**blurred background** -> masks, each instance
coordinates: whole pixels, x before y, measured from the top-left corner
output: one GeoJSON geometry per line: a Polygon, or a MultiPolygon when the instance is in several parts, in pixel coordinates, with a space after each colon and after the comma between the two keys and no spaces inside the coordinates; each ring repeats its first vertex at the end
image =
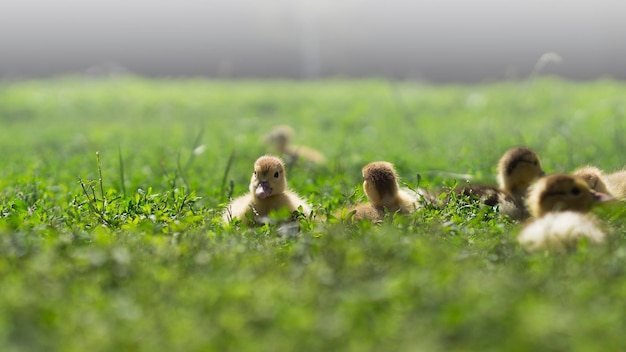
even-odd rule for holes
{"type": "Polygon", "coordinates": [[[78,73],[93,74],[130,73],[146,76],[228,78],[283,78],[312,79],[326,77],[381,77],[399,79],[416,79],[433,82],[475,82],[508,79],[524,79],[539,69],[545,74],[555,74],[578,80],[588,80],[607,76],[626,80],[626,34],[624,22],[626,2],[619,0],[384,0],[56,0],[3,0],[0,6],[0,78],[26,78],[78,73]]]}

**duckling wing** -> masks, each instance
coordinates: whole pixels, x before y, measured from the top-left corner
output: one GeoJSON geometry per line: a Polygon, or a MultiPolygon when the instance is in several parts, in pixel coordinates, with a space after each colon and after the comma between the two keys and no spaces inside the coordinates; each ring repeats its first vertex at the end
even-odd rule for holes
{"type": "Polygon", "coordinates": [[[244,220],[246,217],[246,213],[250,212],[253,204],[254,198],[252,194],[249,193],[239,197],[232,200],[227,206],[224,211],[223,216],[223,220],[227,223],[231,222],[234,219],[244,220]]]}
{"type": "Polygon", "coordinates": [[[518,199],[506,193],[502,192],[498,194],[498,203],[500,212],[510,218],[509,219],[518,221],[528,219],[530,215],[524,203],[523,199],[518,199]]]}
{"type": "Polygon", "coordinates": [[[290,190],[284,191],[284,197],[282,201],[282,206],[288,207],[291,212],[298,210],[299,207],[302,207],[303,214],[307,216],[311,213],[312,209],[311,205],[305,200],[301,197],[295,192],[290,190]]]}

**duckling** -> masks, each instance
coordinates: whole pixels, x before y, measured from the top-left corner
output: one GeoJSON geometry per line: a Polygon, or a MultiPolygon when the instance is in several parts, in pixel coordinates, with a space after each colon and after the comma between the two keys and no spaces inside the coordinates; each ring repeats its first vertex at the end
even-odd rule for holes
{"type": "Polygon", "coordinates": [[[573,174],[582,177],[592,189],[596,191],[610,194],[620,200],[626,200],[626,170],[620,170],[607,174],[600,169],[594,166],[585,166],[574,171],[573,174]]]}
{"type": "Polygon", "coordinates": [[[547,248],[563,251],[571,244],[582,238],[586,238],[591,242],[602,242],[606,236],[595,217],[587,213],[595,204],[612,200],[612,196],[592,190],[582,177],[565,174],[554,174],[541,179],[532,186],[526,199],[529,211],[534,220],[525,226],[518,236],[518,241],[532,250],[547,248]]]}
{"type": "Polygon", "coordinates": [[[540,177],[546,175],[542,168],[540,158],[535,152],[528,148],[524,147],[514,147],[506,151],[498,162],[498,184],[501,189],[506,191],[516,199],[520,200],[525,197],[528,189],[532,183],[540,177]]]}
{"type": "Polygon", "coordinates": [[[417,198],[411,195],[410,190],[400,187],[398,182],[399,178],[392,163],[384,161],[378,161],[370,163],[363,167],[362,172],[364,181],[363,188],[371,204],[378,209],[385,209],[391,212],[399,212],[403,214],[409,214],[416,211],[417,207],[417,198]]]}
{"type": "Polygon", "coordinates": [[[306,146],[292,145],[291,141],[295,131],[290,126],[284,125],[279,125],[274,128],[270,134],[265,137],[265,142],[274,145],[277,151],[285,155],[289,163],[295,162],[300,158],[315,164],[324,164],[326,161],[326,157],[320,152],[312,148],[306,146]]]}
{"type": "Polygon", "coordinates": [[[467,196],[474,195],[481,199],[484,204],[491,206],[499,205],[501,214],[502,213],[514,220],[522,220],[529,216],[524,204],[524,198],[529,187],[534,181],[545,174],[542,168],[540,160],[537,154],[529,148],[521,147],[515,147],[507,150],[500,159],[498,163],[497,170],[498,187],[487,185],[470,185],[457,187],[454,191],[458,194],[462,194],[467,196]]]}
{"type": "Polygon", "coordinates": [[[417,197],[411,195],[411,191],[405,188],[401,188],[398,183],[398,176],[392,163],[384,161],[378,161],[367,164],[362,168],[363,184],[363,189],[368,199],[368,203],[361,204],[348,210],[350,212],[355,211],[352,220],[356,220],[367,219],[375,221],[379,221],[383,219],[386,212],[394,213],[409,214],[416,211],[418,207],[417,197]]]}
{"type": "Polygon", "coordinates": [[[276,156],[266,155],[257,159],[254,165],[254,169],[249,186],[249,193],[232,200],[227,207],[222,219],[227,223],[235,219],[245,221],[248,214],[252,214],[256,221],[263,222],[271,211],[285,208],[290,212],[296,211],[301,205],[304,214],[308,215],[311,211],[311,206],[296,193],[288,189],[284,164],[282,160],[276,156]]]}

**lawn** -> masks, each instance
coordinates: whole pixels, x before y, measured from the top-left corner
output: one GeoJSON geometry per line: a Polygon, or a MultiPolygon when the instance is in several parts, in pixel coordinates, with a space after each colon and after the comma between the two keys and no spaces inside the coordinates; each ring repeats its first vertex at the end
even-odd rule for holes
{"type": "Polygon", "coordinates": [[[583,242],[569,253],[527,252],[515,242],[521,225],[502,218],[496,210],[459,200],[440,210],[428,207],[408,217],[390,216],[381,226],[365,223],[346,225],[326,220],[326,214],[364,200],[360,168],[372,160],[394,162],[404,185],[436,190],[457,184],[453,173],[472,174],[474,182],[495,183],[495,166],[500,155],[511,146],[526,145],[540,154],[546,172],[568,172],[590,163],[607,170],[621,169],[626,163],[626,84],[613,81],[570,82],[554,78],[471,85],[444,85],[376,80],[266,81],[155,80],[133,77],[67,77],[45,80],[0,82],[0,350],[5,351],[500,351],[613,351],[626,349],[626,213],[622,202],[593,210],[612,233],[607,242],[596,246],[583,242]],[[273,151],[262,138],[279,124],[290,124],[296,132],[294,142],[319,149],[329,160],[324,166],[299,162],[288,169],[288,184],[314,204],[314,218],[302,220],[299,235],[284,235],[275,227],[223,226],[220,213],[230,198],[245,193],[255,158],[273,151]]]}

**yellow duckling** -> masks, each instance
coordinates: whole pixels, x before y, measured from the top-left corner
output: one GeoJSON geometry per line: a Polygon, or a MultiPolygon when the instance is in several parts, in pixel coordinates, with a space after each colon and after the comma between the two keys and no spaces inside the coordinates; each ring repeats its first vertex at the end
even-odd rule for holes
{"type": "Polygon", "coordinates": [[[548,248],[563,251],[571,244],[582,238],[586,238],[592,242],[602,242],[606,236],[595,217],[587,213],[595,203],[611,201],[613,198],[609,195],[591,190],[585,181],[580,177],[564,174],[554,174],[541,179],[532,186],[526,201],[530,212],[534,220],[525,226],[518,237],[518,241],[531,250],[544,249],[548,248]]]}
{"type": "Polygon", "coordinates": [[[486,185],[470,185],[457,187],[454,191],[458,194],[469,195],[474,195],[480,198],[484,204],[491,206],[499,205],[500,212],[515,220],[521,220],[528,217],[528,212],[525,207],[524,202],[524,198],[529,187],[534,181],[545,174],[542,168],[540,158],[535,152],[528,148],[522,147],[515,147],[506,151],[500,159],[498,163],[497,172],[498,187],[486,185]]]}
{"type": "Polygon", "coordinates": [[[386,212],[394,213],[409,214],[417,210],[417,197],[411,195],[411,191],[400,187],[398,181],[398,176],[394,167],[391,163],[383,161],[376,161],[368,164],[362,168],[363,184],[363,189],[368,199],[368,203],[361,204],[348,210],[349,213],[355,211],[352,220],[370,219],[369,220],[379,221],[383,219],[386,212]]]}
{"type": "Polygon", "coordinates": [[[311,206],[297,194],[287,188],[286,174],[283,161],[279,158],[274,156],[266,155],[257,159],[254,165],[254,171],[251,177],[249,188],[250,192],[233,200],[227,207],[223,216],[224,222],[229,222],[235,219],[246,221],[248,213],[252,215],[256,222],[264,222],[271,211],[282,209],[287,209],[290,213],[301,207],[305,215],[311,214],[311,206]]]}
{"type": "Polygon", "coordinates": [[[320,152],[312,148],[304,146],[290,144],[294,134],[294,130],[290,126],[284,125],[280,125],[275,127],[269,135],[265,139],[266,143],[272,144],[276,149],[279,152],[285,155],[289,162],[294,162],[301,159],[317,164],[324,164],[326,161],[326,157],[320,152]]]}
{"type": "Polygon", "coordinates": [[[574,171],[573,175],[582,177],[592,189],[601,192],[610,194],[616,198],[622,200],[626,200],[626,170],[621,170],[606,174],[600,169],[594,166],[585,166],[574,171]]]}

